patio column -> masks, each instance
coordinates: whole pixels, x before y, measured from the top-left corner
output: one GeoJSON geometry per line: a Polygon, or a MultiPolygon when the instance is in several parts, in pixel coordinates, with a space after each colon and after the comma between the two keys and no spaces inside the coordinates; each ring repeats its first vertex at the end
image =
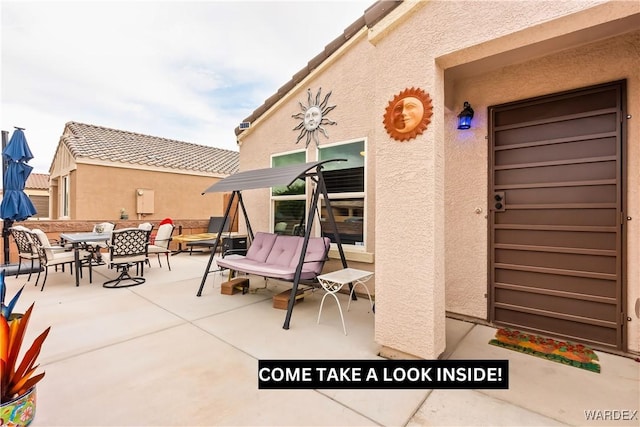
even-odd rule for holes
{"type": "MultiPolygon", "coordinates": [[[[436,359],[445,349],[445,280],[444,197],[444,95],[440,82],[431,82],[437,89],[421,86],[430,95],[434,106],[432,120],[425,132],[414,139],[402,142],[392,139],[383,128],[376,136],[375,195],[376,234],[375,255],[376,299],[375,332],[376,343],[383,345],[382,355],[386,357],[436,359]]],[[[382,99],[391,99],[399,86],[378,94],[382,99]]],[[[441,73],[434,70],[435,81],[441,79],[441,73]]]]}

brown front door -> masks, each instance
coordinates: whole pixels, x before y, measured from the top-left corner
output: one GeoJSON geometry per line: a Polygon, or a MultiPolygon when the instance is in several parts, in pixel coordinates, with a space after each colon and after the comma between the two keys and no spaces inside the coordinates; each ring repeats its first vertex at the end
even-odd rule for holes
{"type": "Polygon", "coordinates": [[[491,321],[498,325],[528,330],[603,347],[625,350],[626,342],[623,329],[624,308],[623,253],[623,156],[625,144],[623,132],[625,81],[618,82],[502,105],[490,107],[490,185],[489,189],[490,227],[489,309],[491,321]]]}

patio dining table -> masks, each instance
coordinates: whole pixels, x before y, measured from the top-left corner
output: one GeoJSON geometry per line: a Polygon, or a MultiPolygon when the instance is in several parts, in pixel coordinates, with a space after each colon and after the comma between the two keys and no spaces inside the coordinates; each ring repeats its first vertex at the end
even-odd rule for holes
{"type": "MultiPolygon", "coordinates": [[[[79,286],[79,273],[81,270],[82,266],[80,258],[80,250],[86,243],[107,242],[111,239],[111,233],[83,232],[78,233],[60,233],[60,239],[64,241],[72,244],[74,252],[74,258],[76,270],[75,278],[76,286],[79,286]]],[[[90,272],[90,284],[92,280],[90,272]]]]}

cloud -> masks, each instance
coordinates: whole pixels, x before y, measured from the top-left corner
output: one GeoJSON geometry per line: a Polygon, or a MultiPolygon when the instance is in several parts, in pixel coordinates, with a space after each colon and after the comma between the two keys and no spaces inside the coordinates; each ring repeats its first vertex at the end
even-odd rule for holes
{"type": "Polygon", "coordinates": [[[357,19],[374,1],[196,1],[188,2],[166,1],[79,1],[1,2],[2,57],[1,72],[2,129],[11,132],[14,126],[23,127],[35,158],[30,162],[36,172],[47,173],[66,121],[76,121],[229,149],[236,149],[234,128],[357,19]]]}

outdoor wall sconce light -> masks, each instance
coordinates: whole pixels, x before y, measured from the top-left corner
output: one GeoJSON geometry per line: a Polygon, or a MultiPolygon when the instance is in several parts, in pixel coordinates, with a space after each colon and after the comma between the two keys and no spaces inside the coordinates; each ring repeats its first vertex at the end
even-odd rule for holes
{"type": "Polygon", "coordinates": [[[457,128],[462,130],[471,128],[471,121],[474,115],[474,111],[470,106],[469,102],[465,101],[464,103],[464,107],[462,111],[458,116],[458,124],[457,128]]]}

